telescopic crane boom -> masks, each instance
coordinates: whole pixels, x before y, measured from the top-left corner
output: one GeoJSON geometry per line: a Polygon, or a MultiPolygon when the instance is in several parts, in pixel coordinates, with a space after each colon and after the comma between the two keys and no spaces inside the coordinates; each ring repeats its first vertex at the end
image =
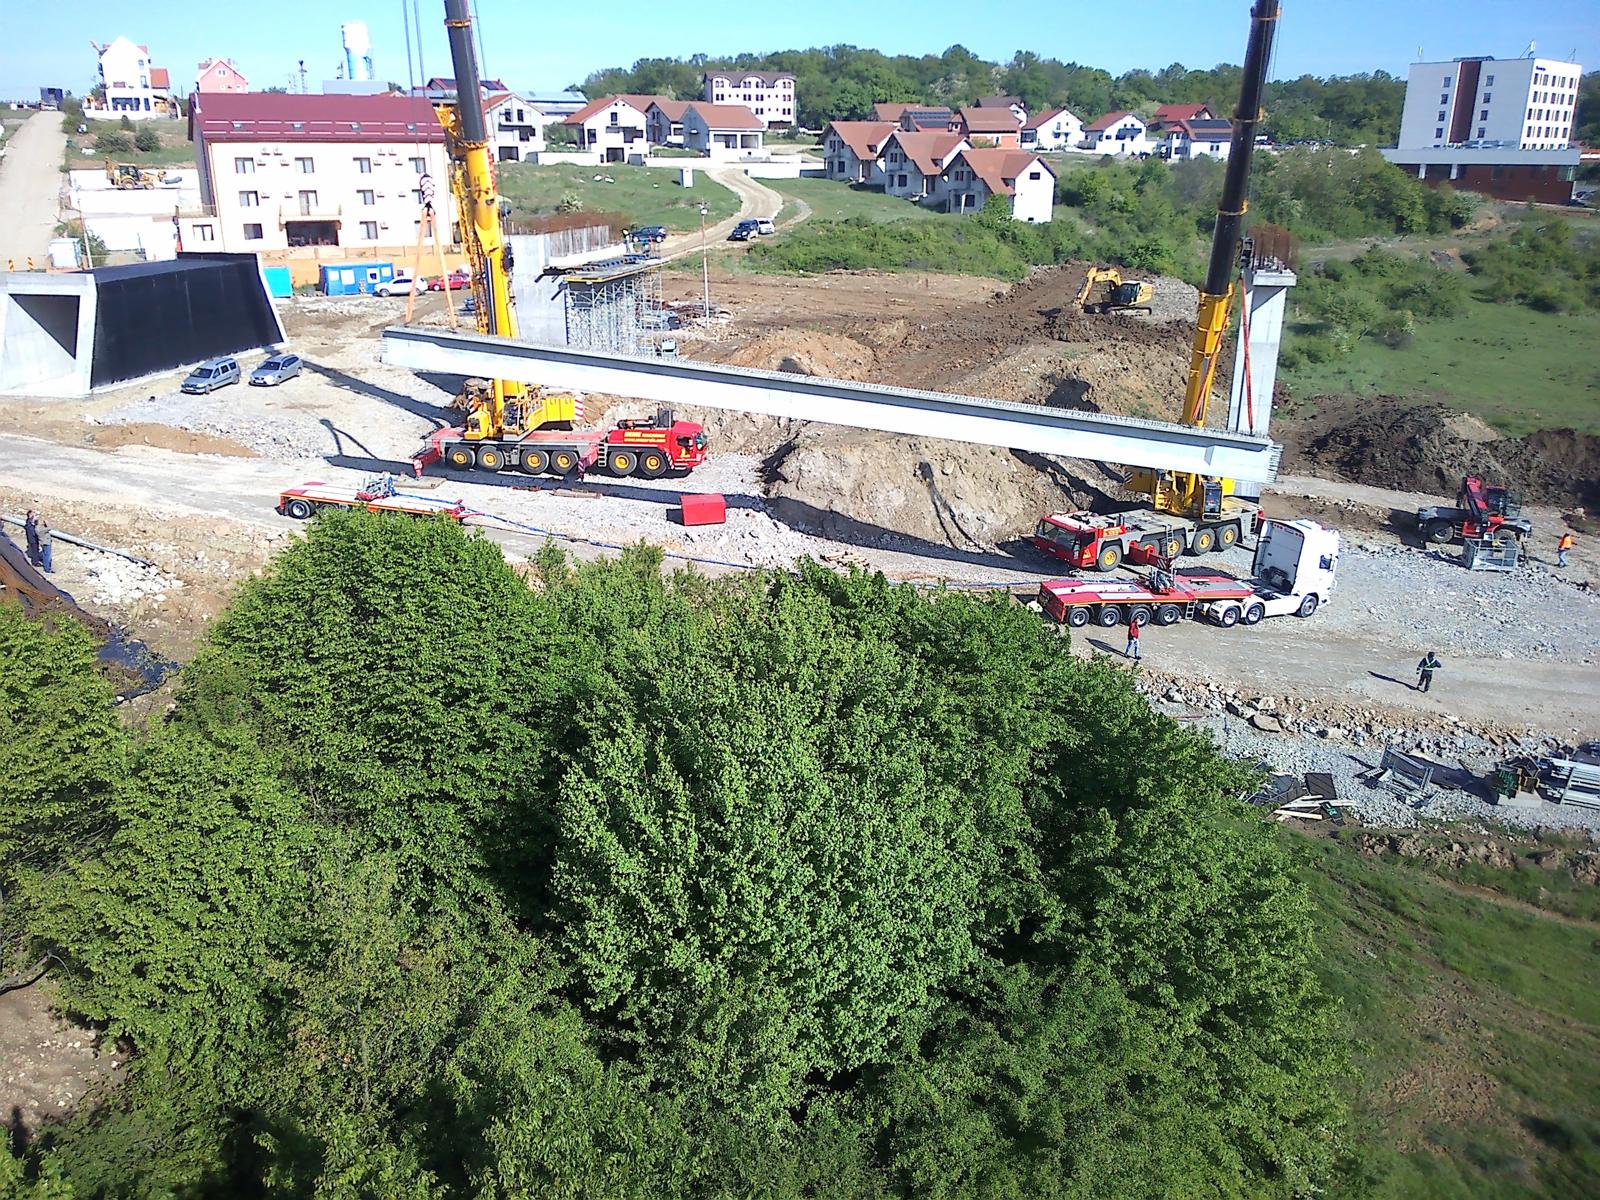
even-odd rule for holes
{"type": "MultiPolygon", "coordinates": [[[[1197,325],[1189,363],[1181,420],[1182,424],[1204,427],[1213,383],[1235,291],[1242,227],[1248,207],[1248,188],[1256,135],[1262,116],[1262,101],[1274,37],[1281,10],[1278,0],[1256,0],[1252,8],[1251,25],[1222,194],[1218,204],[1208,267],[1198,304],[1197,325]]],[[[1136,469],[1131,475],[1131,487],[1150,497],[1153,509],[1206,522],[1221,516],[1234,481],[1195,474],[1169,474],[1136,469]]]]}

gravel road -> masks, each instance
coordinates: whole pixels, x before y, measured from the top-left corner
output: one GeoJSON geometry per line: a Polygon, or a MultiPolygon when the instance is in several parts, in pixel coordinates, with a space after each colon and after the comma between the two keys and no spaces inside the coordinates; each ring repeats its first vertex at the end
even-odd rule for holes
{"type": "Polygon", "coordinates": [[[62,178],[60,167],[67,136],[61,131],[61,113],[41,111],[17,128],[6,141],[7,150],[0,162],[0,249],[0,270],[14,262],[16,270],[23,270],[30,255],[40,270],[47,266],[48,244],[54,235],[62,178]]]}

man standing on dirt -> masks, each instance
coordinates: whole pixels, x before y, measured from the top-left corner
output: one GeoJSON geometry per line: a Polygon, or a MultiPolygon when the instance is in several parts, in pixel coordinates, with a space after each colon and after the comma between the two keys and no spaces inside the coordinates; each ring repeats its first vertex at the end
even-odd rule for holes
{"type": "Polygon", "coordinates": [[[1435,671],[1442,668],[1442,663],[1431,649],[1419,663],[1417,668],[1419,675],[1417,689],[1425,693],[1430,691],[1433,675],[1435,671]]]}
{"type": "Polygon", "coordinates": [[[41,519],[37,522],[36,531],[39,547],[39,561],[38,565],[43,572],[50,574],[53,570],[53,532],[47,521],[41,519]]]}
{"type": "Polygon", "coordinates": [[[26,514],[24,523],[27,559],[30,564],[36,567],[41,566],[40,547],[40,542],[38,530],[38,517],[36,511],[29,509],[26,514]]]}
{"type": "Polygon", "coordinates": [[[1563,569],[1566,565],[1566,556],[1573,546],[1575,540],[1573,534],[1569,531],[1565,531],[1561,536],[1558,542],[1557,552],[1558,558],[1557,565],[1563,569]]]}
{"type": "Polygon", "coordinates": [[[1141,622],[1136,618],[1128,624],[1126,656],[1137,662],[1141,660],[1140,644],[1141,622]]]}

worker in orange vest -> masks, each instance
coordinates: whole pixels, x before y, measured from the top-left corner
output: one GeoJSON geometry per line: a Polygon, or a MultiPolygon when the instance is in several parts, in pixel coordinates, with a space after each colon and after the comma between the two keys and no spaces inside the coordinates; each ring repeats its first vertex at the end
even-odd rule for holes
{"type": "Polygon", "coordinates": [[[1565,567],[1567,552],[1572,549],[1575,540],[1571,532],[1564,532],[1558,542],[1558,567],[1565,567]]]}

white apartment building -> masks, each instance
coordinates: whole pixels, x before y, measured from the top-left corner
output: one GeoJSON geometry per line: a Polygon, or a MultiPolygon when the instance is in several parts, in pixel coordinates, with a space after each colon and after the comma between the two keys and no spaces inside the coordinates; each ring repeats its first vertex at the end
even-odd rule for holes
{"type": "Polygon", "coordinates": [[[1570,144],[1572,124],[1582,72],[1579,64],[1546,58],[1533,57],[1514,59],[1468,58],[1411,64],[1397,146],[1403,149],[1462,146],[1531,150],[1563,150],[1570,144]]]}
{"type": "Polygon", "coordinates": [[[742,71],[707,72],[703,79],[703,99],[714,104],[742,105],[750,110],[769,128],[795,125],[797,108],[794,75],[788,72],[742,71]]]}
{"type": "Polygon", "coordinates": [[[329,256],[318,247],[360,252],[366,258],[388,253],[409,264],[421,220],[426,176],[431,177],[440,232],[448,239],[454,235],[454,203],[449,188],[443,131],[427,99],[392,95],[245,93],[203,93],[194,97],[188,123],[200,174],[201,208],[182,215],[183,249],[262,253],[270,262],[329,256]]]}
{"type": "Polygon", "coordinates": [[[148,46],[133,43],[125,37],[119,36],[106,45],[90,42],[98,55],[98,82],[104,90],[104,102],[86,99],[84,105],[86,112],[97,118],[119,118],[125,115],[132,120],[177,117],[177,106],[170,96],[170,81],[168,69],[153,65],[148,46]]]}

